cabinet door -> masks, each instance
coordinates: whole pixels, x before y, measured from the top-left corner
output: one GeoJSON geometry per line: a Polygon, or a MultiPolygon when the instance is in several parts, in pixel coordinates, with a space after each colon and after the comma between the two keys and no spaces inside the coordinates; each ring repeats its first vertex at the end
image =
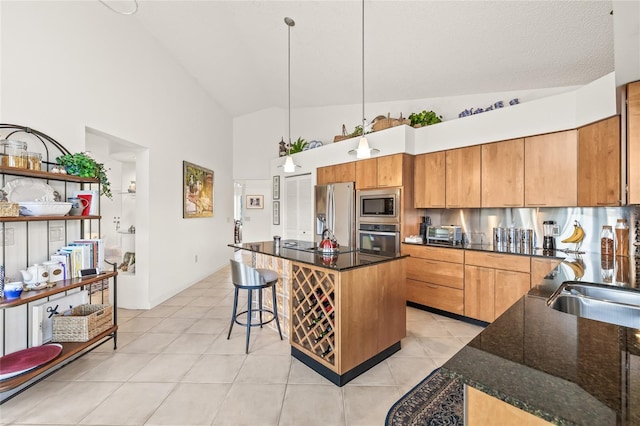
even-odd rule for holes
{"type": "Polygon", "coordinates": [[[620,116],[615,116],[581,128],[578,131],[578,206],[621,206],[621,196],[620,181],[621,177],[620,158],[620,116]]]}
{"type": "Polygon", "coordinates": [[[286,207],[284,219],[285,234],[285,238],[296,239],[307,241],[313,241],[314,236],[313,229],[313,216],[312,212],[313,206],[313,193],[314,189],[312,184],[310,175],[304,175],[300,176],[285,177],[286,197],[286,207]]]}
{"type": "Polygon", "coordinates": [[[499,270],[495,270],[495,288],[494,311],[494,318],[498,317],[525,294],[530,290],[530,275],[526,273],[511,271],[499,270]]]}
{"type": "Polygon", "coordinates": [[[481,175],[481,149],[479,145],[470,147],[451,150],[446,151],[446,206],[449,208],[480,208],[481,187],[480,185],[481,175]]]}
{"type": "Polygon", "coordinates": [[[536,257],[532,257],[531,262],[530,287],[532,288],[542,283],[546,275],[550,273],[560,263],[560,259],[552,259],[554,258],[547,259],[536,257]]]}
{"type": "Polygon", "coordinates": [[[356,176],[356,189],[360,189],[377,188],[377,159],[373,158],[373,159],[360,160],[356,162],[355,166],[356,176]]]}
{"type": "Polygon", "coordinates": [[[481,164],[482,171],[481,178],[482,195],[481,199],[482,207],[522,207],[524,203],[524,138],[482,145],[481,164]]]}
{"type": "Polygon", "coordinates": [[[436,153],[421,154],[415,157],[414,188],[414,207],[419,208],[445,208],[445,182],[446,178],[445,173],[445,151],[435,152],[436,153]]]}
{"type": "Polygon", "coordinates": [[[325,167],[321,167],[317,168],[317,177],[316,182],[317,180],[317,185],[324,185],[335,182],[335,170],[333,166],[327,166],[325,167]]]}
{"type": "Polygon", "coordinates": [[[344,163],[333,166],[334,176],[334,183],[351,182],[355,182],[356,178],[355,166],[355,162],[347,162],[349,163],[344,163]]]}
{"type": "Polygon", "coordinates": [[[577,130],[560,132],[525,138],[525,206],[530,207],[575,206],[577,202],[577,130]]]}
{"type": "Polygon", "coordinates": [[[627,85],[627,128],[628,150],[627,163],[628,171],[628,204],[640,204],[640,82],[634,82],[627,85]]]}
{"type": "Polygon", "coordinates": [[[494,321],[495,304],[494,300],[495,288],[495,270],[491,268],[472,266],[465,266],[464,293],[464,315],[468,317],[477,319],[488,322],[494,321]]]}
{"type": "Polygon", "coordinates": [[[385,156],[377,158],[377,183],[378,187],[389,187],[402,186],[403,182],[402,178],[403,176],[403,154],[396,154],[394,155],[385,156]]]}

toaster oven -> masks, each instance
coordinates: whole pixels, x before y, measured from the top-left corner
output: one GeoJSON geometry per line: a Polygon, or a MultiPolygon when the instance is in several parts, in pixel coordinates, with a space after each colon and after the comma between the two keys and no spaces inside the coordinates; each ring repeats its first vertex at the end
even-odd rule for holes
{"type": "Polygon", "coordinates": [[[429,243],[454,244],[452,245],[461,244],[462,240],[462,230],[461,226],[451,225],[443,225],[439,226],[428,226],[426,234],[426,242],[429,243]]]}

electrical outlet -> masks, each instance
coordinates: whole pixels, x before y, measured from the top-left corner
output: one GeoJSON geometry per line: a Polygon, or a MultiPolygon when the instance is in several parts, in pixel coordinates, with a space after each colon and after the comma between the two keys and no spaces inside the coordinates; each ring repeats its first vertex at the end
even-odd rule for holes
{"type": "Polygon", "coordinates": [[[0,229],[0,237],[2,237],[4,241],[4,246],[9,246],[14,245],[15,241],[14,240],[14,229],[12,228],[5,228],[4,231],[0,229]]]}
{"type": "Polygon", "coordinates": [[[195,255],[195,263],[198,263],[198,255],[195,255]]]}

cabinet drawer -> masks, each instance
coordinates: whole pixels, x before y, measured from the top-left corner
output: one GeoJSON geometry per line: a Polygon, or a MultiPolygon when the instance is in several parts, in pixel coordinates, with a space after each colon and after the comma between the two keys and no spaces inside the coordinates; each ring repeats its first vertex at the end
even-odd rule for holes
{"type": "Polygon", "coordinates": [[[428,283],[441,285],[454,288],[464,289],[464,266],[461,264],[409,257],[406,259],[407,271],[406,276],[411,279],[428,283]]]}
{"type": "Polygon", "coordinates": [[[457,263],[464,263],[464,250],[460,249],[435,247],[430,246],[406,244],[402,244],[402,254],[407,254],[413,257],[457,263]]]}
{"type": "Polygon", "coordinates": [[[526,256],[510,255],[495,253],[486,253],[475,251],[466,251],[465,256],[465,264],[470,265],[486,267],[505,270],[529,273],[530,271],[530,257],[526,256]]]}
{"type": "Polygon", "coordinates": [[[424,282],[407,279],[407,300],[416,303],[460,315],[464,315],[464,295],[463,290],[455,289],[448,287],[424,283],[424,282]]]}

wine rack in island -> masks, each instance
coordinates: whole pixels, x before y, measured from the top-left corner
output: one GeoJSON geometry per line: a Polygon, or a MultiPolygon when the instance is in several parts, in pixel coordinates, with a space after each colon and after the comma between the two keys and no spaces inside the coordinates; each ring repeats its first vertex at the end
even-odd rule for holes
{"type": "Polygon", "coordinates": [[[392,258],[387,261],[380,257],[368,260],[355,258],[364,255],[357,253],[354,258],[354,263],[361,262],[361,266],[339,269],[291,261],[291,292],[290,296],[291,328],[290,342],[293,356],[340,387],[400,349],[400,341],[406,334],[406,300],[404,259],[392,258]]]}
{"type": "Polygon", "coordinates": [[[293,277],[291,337],[292,343],[312,356],[320,363],[332,369],[336,368],[337,319],[336,314],[337,310],[336,291],[337,273],[328,270],[314,269],[293,263],[292,268],[293,277]]]}

